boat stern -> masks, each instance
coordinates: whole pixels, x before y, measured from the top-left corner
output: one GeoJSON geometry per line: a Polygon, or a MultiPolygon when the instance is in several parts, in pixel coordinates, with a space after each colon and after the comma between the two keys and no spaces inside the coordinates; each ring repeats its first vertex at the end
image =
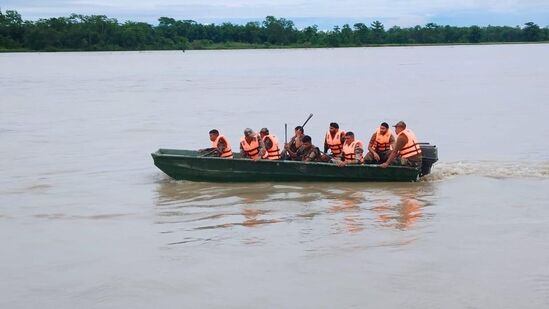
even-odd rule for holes
{"type": "Polygon", "coordinates": [[[428,143],[420,143],[420,145],[422,152],[422,164],[421,168],[420,177],[427,175],[431,173],[431,169],[434,163],[438,162],[438,150],[436,146],[437,145],[432,145],[428,143]]]}

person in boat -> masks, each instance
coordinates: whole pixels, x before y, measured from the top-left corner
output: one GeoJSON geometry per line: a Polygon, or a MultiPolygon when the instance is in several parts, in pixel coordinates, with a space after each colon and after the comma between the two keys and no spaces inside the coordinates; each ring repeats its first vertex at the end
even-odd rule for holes
{"type": "Polygon", "coordinates": [[[296,160],[297,158],[297,152],[302,145],[302,139],[304,135],[304,130],[302,126],[297,126],[294,130],[294,135],[291,139],[289,143],[285,144],[284,148],[284,152],[283,159],[286,160],[296,160]]]}
{"type": "Polygon", "coordinates": [[[341,156],[341,152],[345,141],[345,131],[339,129],[338,123],[332,122],[330,124],[329,131],[326,133],[324,145],[324,153],[327,154],[329,149],[331,151],[331,155],[333,158],[337,158],[341,156]]]}
{"type": "Polygon", "coordinates": [[[259,134],[255,133],[252,129],[246,128],[244,131],[244,135],[240,141],[240,152],[241,158],[246,158],[254,160],[258,160],[264,157],[266,151],[264,143],[259,134]]]}
{"type": "Polygon", "coordinates": [[[409,128],[408,130],[405,121],[400,121],[395,125],[394,125],[397,136],[395,146],[386,162],[381,165],[381,167],[385,168],[392,164],[415,167],[421,167],[422,161],[422,151],[415,135],[409,128]]]}
{"type": "Polygon", "coordinates": [[[224,135],[220,135],[219,131],[217,129],[213,129],[209,131],[209,138],[212,143],[211,148],[201,149],[199,151],[204,156],[216,157],[227,158],[233,158],[233,153],[230,144],[228,140],[224,135]]]}
{"type": "Polygon", "coordinates": [[[362,142],[356,139],[353,132],[347,132],[345,135],[345,141],[343,145],[340,160],[337,161],[336,164],[341,167],[352,164],[361,164],[363,161],[363,157],[364,147],[362,142]]]}
{"type": "Polygon", "coordinates": [[[277,137],[269,133],[269,132],[268,128],[262,128],[260,131],[260,135],[263,142],[266,150],[263,159],[274,160],[280,160],[281,158],[280,150],[277,137]]]}
{"type": "Polygon", "coordinates": [[[322,160],[321,157],[320,149],[312,144],[312,140],[310,136],[306,135],[305,135],[301,138],[302,143],[301,147],[297,150],[296,156],[296,160],[308,162],[318,162],[322,160]]]}
{"type": "Polygon", "coordinates": [[[387,123],[383,122],[377,130],[372,134],[368,147],[368,152],[363,160],[367,164],[380,164],[385,162],[388,158],[395,143],[395,139],[387,123]]]}

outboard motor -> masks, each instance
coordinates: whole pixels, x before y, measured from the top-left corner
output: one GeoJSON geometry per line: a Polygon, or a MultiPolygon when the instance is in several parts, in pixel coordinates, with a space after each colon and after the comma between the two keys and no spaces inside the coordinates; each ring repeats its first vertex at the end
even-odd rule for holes
{"type": "Polygon", "coordinates": [[[422,151],[422,161],[421,172],[420,177],[423,176],[430,174],[431,170],[433,164],[438,161],[438,150],[435,145],[431,145],[428,143],[419,143],[420,147],[422,151]]]}

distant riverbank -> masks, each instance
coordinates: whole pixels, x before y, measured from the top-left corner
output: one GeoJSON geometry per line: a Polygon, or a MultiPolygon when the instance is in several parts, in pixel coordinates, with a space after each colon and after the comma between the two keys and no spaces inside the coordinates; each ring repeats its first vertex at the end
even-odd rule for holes
{"type": "Polygon", "coordinates": [[[365,23],[345,24],[328,30],[320,29],[315,24],[299,30],[291,20],[269,16],[262,21],[253,21],[243,24],[224,23],[220,24],[201,24],[191,20],[178,20],[167,17],[159,17],[157,26],[141,22],[127,21],[123,23],[103,15],[92,15],[88,16],[73,14],[68,17],[61,17],[42,19],[35,21],[24,20],[17,11],[8,10],[0,13],[0,51],[16,52],[21,51],[122,51],[145,50],[207,50],[232,49],[328,48],[345,47],[388,46],[404,46],[486,44],[549,42],[549,27],[542,28],[533,22],[527,22],[520,26],[475,26],[461,27],[431,23],[425,25],[405,28],[394,26],[388,29],[379,21],[365,23]]]}
{"type": "Polygon", "coordinates": [[[336,48],[353,48],[376,47],[412,47],[435,46],[464,46],[487,45],[509,45],[532,44],[549,44],[549,41],[541,41],[539,42],[496,42],[474,43],[436,43],[414,44],[371,44],[358,46],[354,45],[333,47],[327,46],[313,46],[306,44],[284,45],[254,44],[245,44],[232,42],[219,44],[214,44],[203,47],[193,49],[191,48],[185,50],[177,49],[93,49],[89,50],[83,49],[57,49],[35,50],[22,48],[16,49],[0,49],[0,53],[50,52],[116,52],[139,51],[179,51],[214,50],[235,50],[268,49],[313,49],[336,48]]]}

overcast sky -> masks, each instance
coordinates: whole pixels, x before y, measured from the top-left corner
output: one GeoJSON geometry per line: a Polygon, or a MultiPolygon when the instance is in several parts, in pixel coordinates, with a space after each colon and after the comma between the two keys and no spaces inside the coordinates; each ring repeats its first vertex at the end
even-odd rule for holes
{"type": "Polygon", "coordinates": [[[389,26],[395,25],[408,26],[430,22],[455,25],[518,25],[528,21],[533,21],[543,26],[549,26],[549,0],[311,0],[307,1],[303,0],[176,0],[0,0],[0,6],[3,11],[10,9],[19,11],[25,19],[33,19],[62,16],[67,16],[72,13],[83,14],[100,14],[119,19],[120,21],[131,20],[155,23],[158,17],[165,16],[181,19],[191,19],[201,22],[220,22],[224,21],[241,22],[252,20],[260,20],[269,15],[288,18],[294,20],[298,26],[317,24],[324,27],[335,24],[362,22],[370,22],[377,19],[389,26]]]}

